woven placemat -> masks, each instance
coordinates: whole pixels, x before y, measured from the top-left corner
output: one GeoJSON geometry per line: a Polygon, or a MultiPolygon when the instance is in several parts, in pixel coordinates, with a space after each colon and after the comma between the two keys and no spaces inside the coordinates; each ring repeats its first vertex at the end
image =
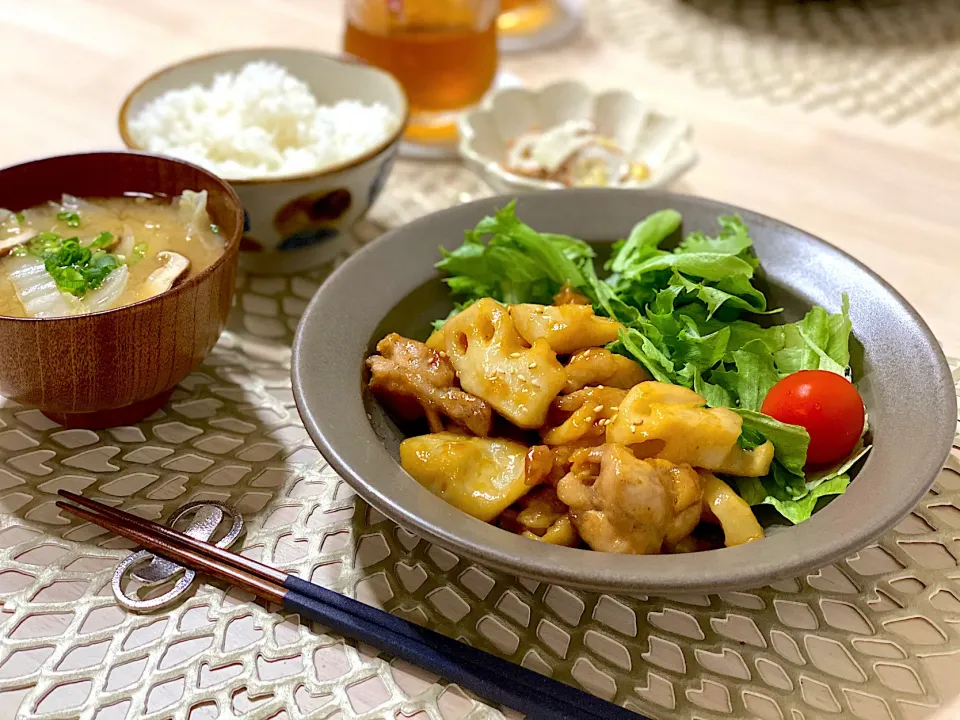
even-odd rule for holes
{"type": "Polygon", "coordinates": [[[953,0],[592,0],[588,5],[591,23],[606,39],[648,55],[654,62],[690,73],[704,86],[722,88],[739,97],[759,97],[776,104],[793,104],[810,109],[827,107],[846,115],[866,114],[892,124],[910,118],[934,124],[960,124],[960,3],[953,0]]]}
{"type": "MultiPolygon", "coordinates": [[[[130,615],[118,607],[108,586],[114,568],[130,546],[90,525],[62,517],[54,506],[58,489],[69,489],[159,519],[189,501],[209,499],[234,503],[246,516],[244,553],[428,625],[659,719],[762,717],[801,720],[838,714],[872,720],[913,718],[955,696],[960,647],[960,546],[960,460],[956,456],[915,512],[873,546],[817,573],[751,591],[708,596],[630,597],[575,591],[516,578],[472,564],[407,532],[365,505],[317,454],[296,413],[289,383],[290,342],[298,318],[326,271],[288,277],[243,277],[229,330],[203,365],[183,382],[166,408],[138,426],[99,432],[60,429],[35,410],[4,403],[0,412],[0,717],[27,720],[213,720],[217,718],[455,720],[502,717],[500,712],[418,670],[254,602],[244,593],[205,583],[180,606],[148,616],[130,615]],[[953,687],[947,699],[938,688],[953,687]]],[[[400,164],[371,220],[362,225],[358,243],[431,210],[487,193],[474,177],[459,167],[400,164]]]]}

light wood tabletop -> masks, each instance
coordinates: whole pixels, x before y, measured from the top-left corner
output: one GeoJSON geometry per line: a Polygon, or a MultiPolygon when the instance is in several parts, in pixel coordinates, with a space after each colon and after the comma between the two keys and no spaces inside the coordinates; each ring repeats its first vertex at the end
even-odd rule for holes
{"type": "MultiPolygon", "coordinates": [[[[960,129],[907,122],[892,126],[870,119],[768,104],[702,88],[687,75],[651,61],[642,51],[609,44],[591,29],[565,47],[530,55],[505,57],[501,65],[530,86],[569,76],[604,86],[628,87],[647,96],[652,102],[692,120],[700,163],[676,186],[680,191],[730,202],[780,219],[816,234],[848,252],[882,276],[918,310],[950,355],[960,356],[960,129]]],[[[157,2],[50,0],[0,0],[0,89],[0,166],[58,153],[123,147],[117,129],[117,111],[128,89],[160,67],[189,56],[232,47],[285,45],[339,52],[343,0],[167,0],[157,2]]]]}
{"type": "MultiPolygon", "coordinates": [[[[781,219],[820,236],[846,250],[880,274],[915,306],[950,353],[960,354],[960,238],[960,132],[954,127],[933,128],[907,123],[890,127],[868,118],[848,118],[732,98],[697,87],[688,76],[663,69],[637,52],[613,46],[588,31],[577,41],[558,50],[503,59],[503,66],[533,85],[571,75],[604,86],[629,87],[693,121],[700,163],[678,186],[681,191],[728,201],[781,219]]],[[[0,77],[9,95],[0,118],[0,162],[4,165],[48,154],[120,147],[115,116],[125,93],[144,76],[162,66],[191,55],[229,47],[287,45],[339,51],[343,4],[338,0],[206,0],[202,13],[188,0],[142,3],[8,0],[0,4],[0,22],[8,31],[0,49],[0,77]]]]}

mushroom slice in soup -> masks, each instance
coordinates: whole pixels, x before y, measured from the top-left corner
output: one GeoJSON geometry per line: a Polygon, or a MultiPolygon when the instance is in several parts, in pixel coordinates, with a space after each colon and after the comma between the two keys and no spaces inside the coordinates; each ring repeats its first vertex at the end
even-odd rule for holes
{"type": "Polygon", "coordinates": [[[182,278],[186,275],[190,267],[190,261],[184,256],[178,253],[167,251],[157,253],[157,258],[164,264],[155,270],[147,277],[140,294],[140,299],[146,299],[168,291],[182,278]]]}

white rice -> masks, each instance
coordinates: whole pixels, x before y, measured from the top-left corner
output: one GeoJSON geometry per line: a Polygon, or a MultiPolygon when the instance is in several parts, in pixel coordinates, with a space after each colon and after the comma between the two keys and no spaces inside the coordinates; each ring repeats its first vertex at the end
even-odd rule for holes
{"type": "Polygon", "coordinates": [[[244,179],[282,176],[317,171],[361,155],[384,141],[397,129],[399,118],[382,103],[367,104],[354,100],[343,100],[333,105],[320,105],[306,84],[278,64],[257,60],[246,65],[237,73],[217,74],[210,88],[195,84],[183,89],[170,90],[149,103],[129,121],[129,130],[136,143],[150,152],[177,157],[202,166],[227,179],[244,179]]]}

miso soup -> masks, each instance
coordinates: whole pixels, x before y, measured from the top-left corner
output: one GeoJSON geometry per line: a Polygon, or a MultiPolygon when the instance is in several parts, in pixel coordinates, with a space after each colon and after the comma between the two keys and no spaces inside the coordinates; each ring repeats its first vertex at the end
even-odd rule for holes
{"type": "Polygon", "coordinates": [[[187,191],[172,199],[147,196],[79,199],[65,194],[61,200],[16,212],[0,209],[0,315],[20,317],[54,317],[97,312],[131,304],[162,293],[209,267],[224,253],[224,242],[206,212],[207,193],[187,191]]]}

